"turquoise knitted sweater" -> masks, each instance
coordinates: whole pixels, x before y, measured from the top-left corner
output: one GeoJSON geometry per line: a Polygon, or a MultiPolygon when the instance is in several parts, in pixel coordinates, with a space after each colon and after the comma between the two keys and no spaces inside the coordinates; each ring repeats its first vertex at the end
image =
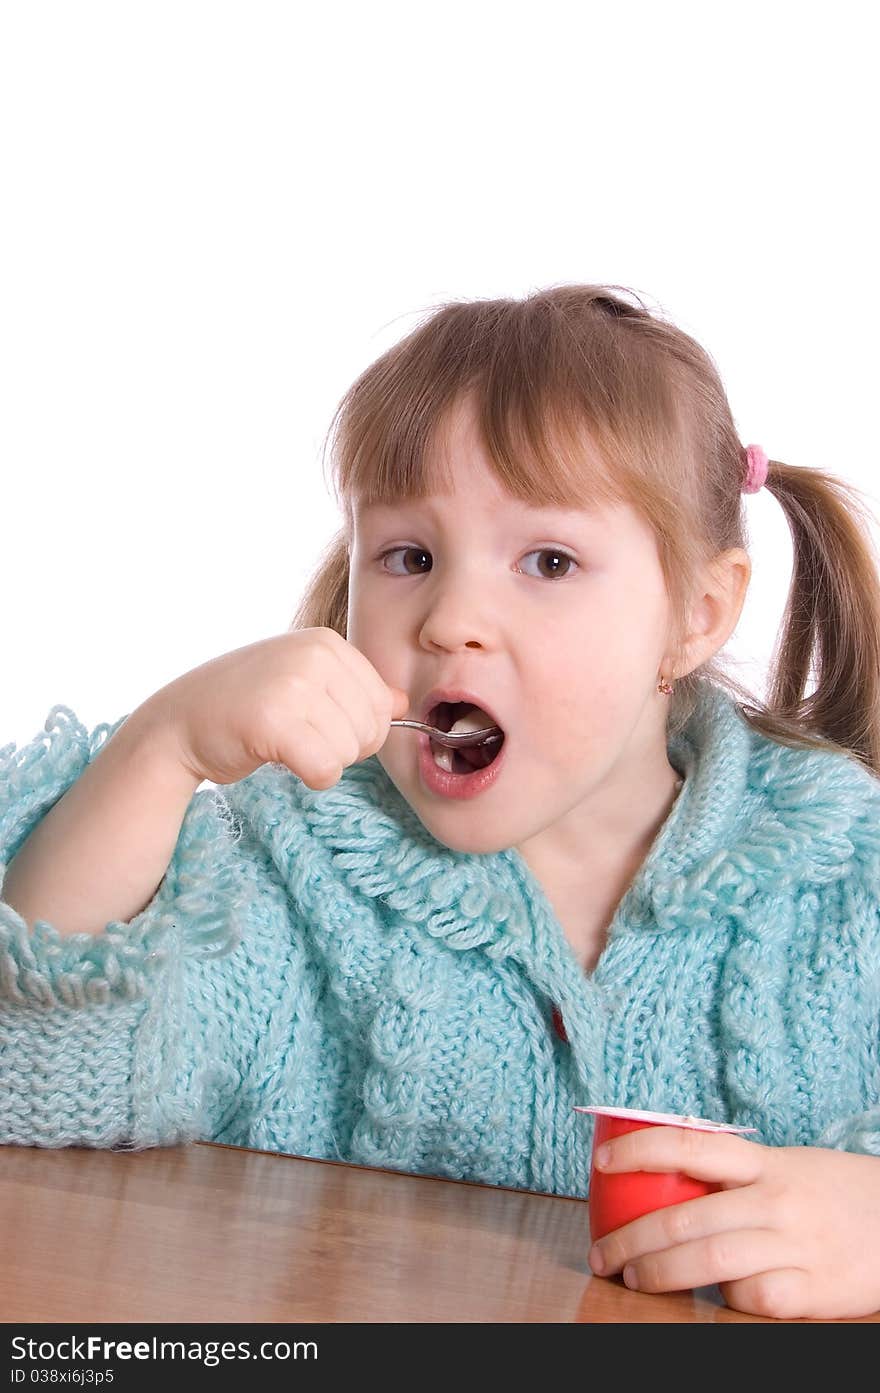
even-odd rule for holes
{"type": "MultiPolygon", "coordinates": [[[[201,1139],[575,1196],[587,1195],[592,1121],[573,1105],[602,1103],[698,1115],[752,1126],[767,1145],[823,1145],[880,1155],[880,782],[844,755],[790,749],[752,733],[728,695],[704,682],[690,725],[669,744],[670,761],[686,775],[684,788],[611,922],[607,945],[592,976],[582,972],[542,889],[516,849],[476,856],[448,849],[429,834],[373,756],[349,769],[331,790],[313,791],[281,765],[266,765],[236,785],[202,788],[191,800],[168,871],[150,904],[137,917],[66,938],[42,921],[31,933],[9,905],[0,904],[0,1142],[140,1148],[201,1139]],[[554,1005],[564,1020],[567,1044],[550,1025],[554,1005]]],[[[33,743],[0,749],[0,874],[33,827],[79,775],[118,726],[100,725],[90,736],[69,708],[56,705],[33,743]]]]}

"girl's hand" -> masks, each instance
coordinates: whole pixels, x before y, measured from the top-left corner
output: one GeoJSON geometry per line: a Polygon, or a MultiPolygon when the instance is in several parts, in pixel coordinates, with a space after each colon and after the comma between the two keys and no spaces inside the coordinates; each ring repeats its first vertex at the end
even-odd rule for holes
{"type": "Polygon", "coordinates": [[[780,1318],[840,1318],[869,1315],[880,1309],[880,1158],[813,1147],[768,1147],[733,1135],[654,1125],[631,1132],[610,1141],[610,1157],[602,1171],[676,1171],[723,1185],[718,1192],[652,1212],[609,1233],[590,1249],[591,1270],[606,1275],[623,1271],[626,1285],[647,1292],[679,1290],[717,1284],[730,1307],[758,1315],[780,1318]]]}
{"type": "Polygon", "coordinates": [[[379,751],[388,736],[391,718],[404,716],[410,703],[406,692],[386,684],[367,658],[337,632],[321,626],[276,635],[225,654],[187,672],[151,696],[146,703],[153,718],[171,728],[182,763],[197,779],[225,785],[240,780],[265,763],[282,763],[311,787],[325,790],[338,782],[345,768],[379,751]]]}

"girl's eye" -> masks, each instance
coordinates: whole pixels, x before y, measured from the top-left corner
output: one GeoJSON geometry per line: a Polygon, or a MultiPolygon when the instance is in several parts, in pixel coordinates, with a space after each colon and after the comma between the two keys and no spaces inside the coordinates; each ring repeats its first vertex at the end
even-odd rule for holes
{"type": "Polygon", "coordinates": [[[548,567],[546,572],[543,571],[539,578],[548,579],[565,578],[572,573],[571,568],[577,568],[577,562],[566,552],[553,548],[543,548],[527,554],[530,556],[551,558],[553,564],[548,567]]]}
{"type": "MultiPolygon", "coordinates": [[[[554,548],[542,548],[527,554],[531,556],[550,558],[550,564],[545,568],[539,564],[539,574],[533,578],[544,579],[553,579],[566,578],[571,572],[572,567],[577,568],[577,562],[567,552],[554,548]]],[[[404,561],[404,572],[392,571],[391,574],[426,574],[425,570],[406,570],[406,557],[413,557],[417,566],[424,563],[427,558],[429,563],[427,569],[430,570],[430,553],[421,547],[411,546],[394,548],[382,553],[379,560],[383,563],[391,556],[402,554],[404,561]]],[[[388,571],[388,567],[383,564],[383,570],[388,571]]]]}
{"type": "MultiPolygon", "coordinates": [[[[388,557],[402,553],[404,556],[413,555],[418,558],[424,558],[429,557],[429,553],[418,547],[412,546],[410,547],[400,547],[391,549],[381,554],[379,560],[384,563],[388,557]]],[[[418,574],[418,571],[412,572],[404,571],[403,574],[418,574]]],[[[387,571],[388,569],[383,563],[383,569],[387,571]]],[[[393,574],[401,574],[401,572],[390,572],[393,574]]]]}

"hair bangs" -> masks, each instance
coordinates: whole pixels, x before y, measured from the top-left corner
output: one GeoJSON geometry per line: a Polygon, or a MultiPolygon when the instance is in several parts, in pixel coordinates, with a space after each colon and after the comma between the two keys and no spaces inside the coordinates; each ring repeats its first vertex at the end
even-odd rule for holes
{"type": "Polygon", "coordinates": [[[458,412],[467,409],[498,484],[512,497],[536,506],[594,507],[626,501],[644,507],[646,457],[657,459],[657,450],[646,450],[635,425],[641,418],[626,400],[626,353],[615,318],[594,310],[591,335],[572,325],[552,300],[536,297],[527,302],[507,301],[449,305],[387,352],[355,381],[339,405],[326,440],[332,443],[333,489],[350,529],[353,505],[390,504],[451,492],[449,437],[458,412]]]}

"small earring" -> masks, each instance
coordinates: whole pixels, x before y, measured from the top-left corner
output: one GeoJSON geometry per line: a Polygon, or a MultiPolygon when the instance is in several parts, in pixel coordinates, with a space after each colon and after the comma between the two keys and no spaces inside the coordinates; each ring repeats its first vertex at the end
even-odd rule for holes
{"type": "Polygon", "coordinates": [[[657,691],[666,695],[673,695],[673,687],[666,678],[661,677],[657,691]]]}

